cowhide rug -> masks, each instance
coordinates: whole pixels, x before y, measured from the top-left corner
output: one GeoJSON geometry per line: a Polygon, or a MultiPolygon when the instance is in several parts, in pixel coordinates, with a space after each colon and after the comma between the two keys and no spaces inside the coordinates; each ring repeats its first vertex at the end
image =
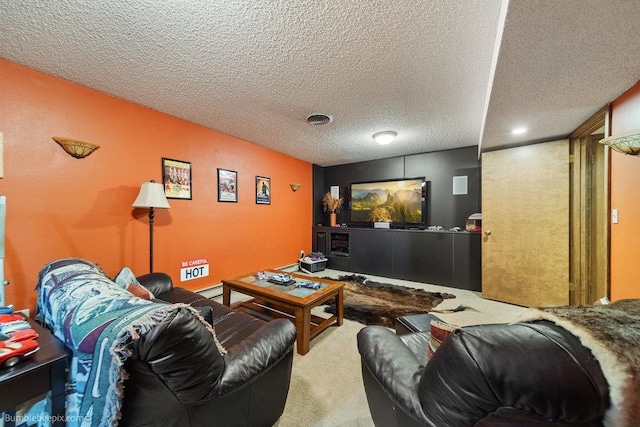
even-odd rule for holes
{"type": "MultiPolygon", "coordinates": [[[[344,318],[352,320],[368,325],[381,325],[392,328],[395,326],[395,319],[406,315],[428,313],[445,299],[456,298],[452,294],[436,292],[429,292],[425,290],[383,283],[367,280],[365,276],[353,275],[349,275],[327,279],[344,282],[344,318]]],[[[335,304],[332,299],[324,310],[329,313],[335,313],[335,304]]],[[[451,311],[459,311],[457,308],[451,311]]]]}

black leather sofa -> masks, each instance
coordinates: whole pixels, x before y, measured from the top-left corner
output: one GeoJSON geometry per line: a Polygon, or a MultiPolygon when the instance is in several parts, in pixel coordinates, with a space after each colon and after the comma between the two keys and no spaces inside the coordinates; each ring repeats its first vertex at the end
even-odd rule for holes
{"type": "Polygon", "coordinates": [[[127,361],[126,367],[129,377],[125,385],[121,424],[128,426],[148,425],[195,426],[213,425],[220,426],[272,426],[283,412],[289,388],[296,330],[292,322],[282,319],[267,322],[232,309],[181,287],[173,287],[171,278],[163,273],[152,273],[138,277],[139,282],[152,292],[157,299],[173,303],[186,303],[196,308],[214,327],[219,341],[228,352],[221,361],[214,352],[198,352],[197,341],[210,339],[210,335],[189,312],[181,312],[143,338],[135,342],[134,356],[127,361]],[[175,375],[175,365],[180,365],[183,371],[195,370],[200,373],[194,379],[187,375],[175,375]],[[189,339],[191,343],[185,346],[183,352],[175,352],[174,340],[189,339]],[[214,378],[217,370],[222,370],[219,379],[214,378]],[[202,376],[211,376],[210,381],[203,381],[202,376]],[[161,339],[165,344],[158,345],[161,339]]]}
{"type": "Polygon", "coordinates": [[[145,298],[141,299],[109,279],[98,265],[86,260],[71,258],[48,263],[40,273],[38,284],[38,309],[36,315],[75,355],[69,366],[67,413],[90,417],[90,425],[153,426],[270,426],[277,422],[283,412],[290,384],[296,328],[289,320],[279,319],[268,322],[236,311],[188,290],[173,286],[170,276],[163,273],[152,273],[139,277],[138,281],[153,294],[153,301],[142,301],[152,296],[145,291],[145,298]],[[187,305],[195,307],[201,316],[187,305]]]}
{"type": "Polygon", "coordinates": [[[548,321],[538,321],[507,325],[484,325],[463,327],[453,332],[442,344],[427,363],[428,331],[397,335],[387,328],[376,326],[365,327],[359,333],[357,338],[365,389],[372,418],[377,426],[431,426],[438,427],[529,426],[601,426],[610,402],[608,385],[598,363],[590,351],[581,345],[578,339],[564,329],[548,321]]]}

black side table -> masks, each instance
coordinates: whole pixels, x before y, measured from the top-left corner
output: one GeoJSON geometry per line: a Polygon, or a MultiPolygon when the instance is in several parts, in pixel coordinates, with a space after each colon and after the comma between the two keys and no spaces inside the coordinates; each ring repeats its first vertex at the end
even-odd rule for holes
{"type": "MultiPolygon", "coordinates": [[[[51,391],[51,421],[54,426],[65,426],[65,390],[67,357],[71,354],[62,343],[48,331],[39,325],[32,319],[28,318],[29,323],[39,336],[37,340],[40,348],[33,356],[20,362],[11,368],[0,368],[0,413],[5,412],[11,415],[15,415],[15,409],[18,405],[49,391],[51,391]]],[[[5,427],[14,427],[15,418],[5,420],[5,427]]]]}
{"type": "Polygon", "coordinates": [[[430,331],[431,327],[431,320],[442,321],[439,318],[429,313],[424,314],[416,314],[403,316],[396,319],[395,324],[396,335],[404,335],[415,332],[430,331]]]}

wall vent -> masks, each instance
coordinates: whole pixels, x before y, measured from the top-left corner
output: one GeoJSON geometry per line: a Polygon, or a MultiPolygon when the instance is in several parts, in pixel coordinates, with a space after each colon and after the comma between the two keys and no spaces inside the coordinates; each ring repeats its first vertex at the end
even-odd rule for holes
{"type": "Polygon", "coordinates": [[[321,125],[330,123],[333,119],[329,116],[324,114],[313,114],[307,117],[307,121],[309,124],[316,125],[321,125]]]}

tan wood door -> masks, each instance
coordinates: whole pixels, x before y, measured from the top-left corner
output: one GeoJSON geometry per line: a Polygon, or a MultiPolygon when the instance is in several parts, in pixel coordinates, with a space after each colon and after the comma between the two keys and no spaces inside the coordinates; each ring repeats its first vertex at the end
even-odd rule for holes
{"type": "Polygon", "coordinates": [[[489,152],[482,154],[482,225],[483,229],[482,258],[482,297],[531,307],[569,304],[569,140],[563,140],[489,152]]]}

